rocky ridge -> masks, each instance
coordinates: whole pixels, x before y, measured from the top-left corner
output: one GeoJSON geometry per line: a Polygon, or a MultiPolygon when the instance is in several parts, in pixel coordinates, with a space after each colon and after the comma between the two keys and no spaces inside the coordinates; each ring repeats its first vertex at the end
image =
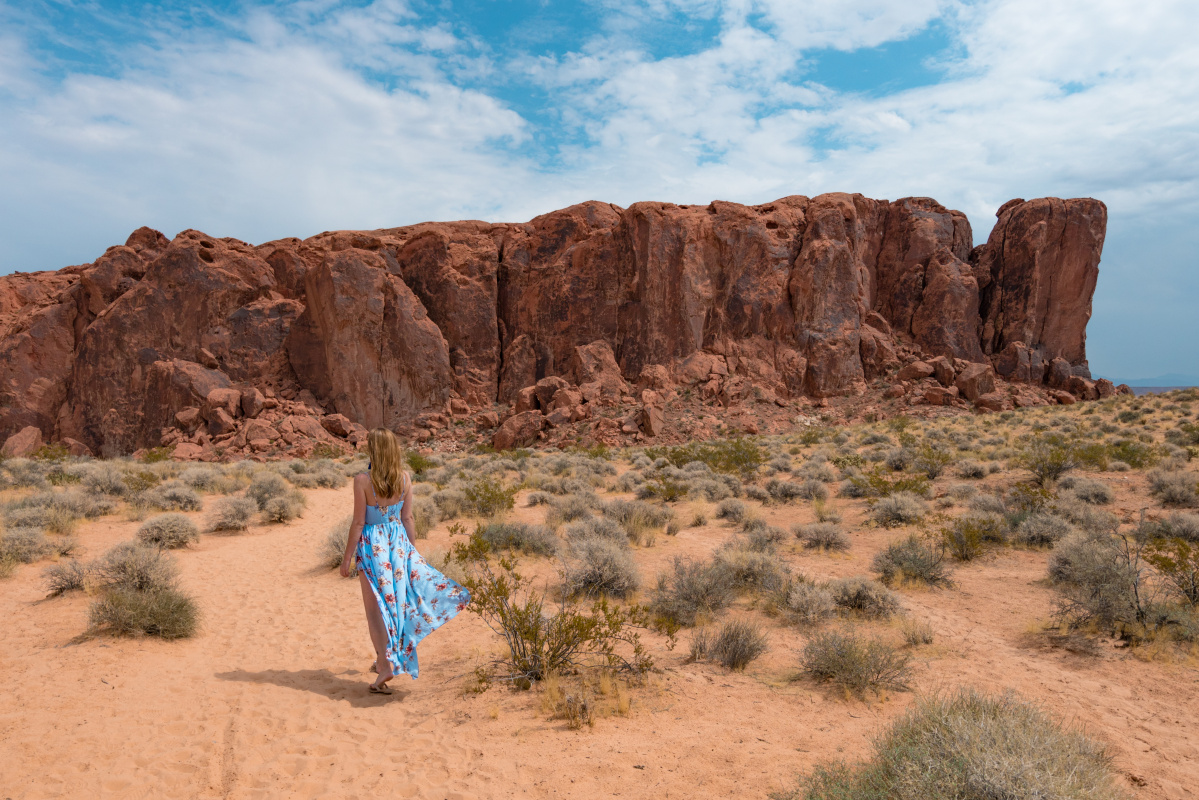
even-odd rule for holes
{"type": "Polygon", "coordinates": [[[1106,226],[1106,208],[1099,200],[1046,198],[1005,203],[987,243],[975,248],[968,219],[926,197],[885,201],[838,193],[746,206],[718,201],[702,207],[645,201],[626,208],[590,201],[517,224],[464,221],[369,231],[339,231],[257,245],[187,229],[172,240],[144,227],[91,263],[48,272],[0,276],[0,439],[7,454],[22,454],[56,440],[73,452],[112,456],[166,444],[181,458],[265,457],[347,449],[361,443],[367,428],[381,425],[431,445],[487,440],[497,447],[685,438],[780,429],[818,407],[824,416],[884,415],[911,408],[992,410],[1105,396],[1117,388],[1090,378],[1084,339],[1106,226]]]}

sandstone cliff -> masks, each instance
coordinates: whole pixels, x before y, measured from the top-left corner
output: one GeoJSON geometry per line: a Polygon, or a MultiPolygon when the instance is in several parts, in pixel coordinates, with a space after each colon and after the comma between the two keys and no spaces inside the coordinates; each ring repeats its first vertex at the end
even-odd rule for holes
{"type": "Polygon", "coordinates": [[[483,428],[519,412],[527,430],[592,418],[589,408],[631,406],[632,429],[653,436],[675,387],[695,387],[698,398],[723,408],[747,399],[775,404],[865,393],[869,385],[910,401],[1004,407],[1020,398],[1014,387],[997,394],[992,378],[1088,398],[1110,390],[1090,382],[1084,341],[1106,225],[1106,207],[1093,199],[1012,201],[1002,207],[987,244],[975,248],[967,217],[926,198],[881,201],[850,194],[787,197],[764,205],[638,203],[626,209],[594,201],[553,212],[524,224],[432,223],[369,232],[343,231],[253,245],[188,229],[170,240],[142,227],[90,265],[0,277],[0,442],[18,431],[109,455],[166,443],[249,453],[298,442],[356,440],[365,425],[428,433],[472,413],[483,428]],[[895,371],[918,359],[930,369],[900,377],[895,371]]]}

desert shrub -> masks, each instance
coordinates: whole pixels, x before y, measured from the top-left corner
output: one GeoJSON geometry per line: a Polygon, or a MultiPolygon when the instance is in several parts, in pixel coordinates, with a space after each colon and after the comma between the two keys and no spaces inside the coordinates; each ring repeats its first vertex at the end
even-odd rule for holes
{"type": "Polygon", "coordinates": [[[622,527],[631,542],[638,544],[652,544],[654,532],[662,529],[674,520],[674,511],[664,506],[640,501],[630,501],[618,499],[607,503],[602,509],[604,516],[614,520],[622,527]]]}
{"type": "MultiPolygon", "coordinates": [[[[75,488],[63,491],[52,491],[40,492],[14,501],[7,506],[9,512],[20,509],[36,508],[57,510],[64,513],[64,517],[77,518],[95,518],[115,512],[117,506],[115,502],[104,496],[94,496],[75,488]]],[[[53,526],[35,525],[45,527],[53,532],[53,526]]]]}
{"type": "Polygon", "coordinates": [[[286,496],[290,490],[288,483],[284,478],[275,472],[263,471],[255,474],[245,492],[246,496],[255,502],[258,510],[265,511],[268,502],[273,499],[286,496]]]}
{"type": "Polygon", "coordinates": [[[9,507],[4,516],[6,525],[13,529],[34,529],[51,533],[64,534],[73,531],[79,517],[69,509],[56,506],[31,506],[21,507],[9,507]]]}
{"type": "Polygon", "coordinates": [[[214,468],[202,466],[192,466],[182,471],[179,476],[180,481],[196,491],[209,492],[213,491],[217,488],[221,474],[214,468]]]}
{"type": "Polygon", "coordinates": [[[596,538],[583,538],[572,543],[570,550],[573,560],[565,567],[564,578],[565,593],[571,597],[598,597],[603,595],[624,598],[636,592],[640,584],[639,574],[628,548],[610,539],[596,538]]]}
{"type": "Polygon", "coordinates": [[[1067,519],[1050,512],[1039,512],[1030,515],[1023,520],[1016,529],[1013,535],[1013,539],[1016,543],[1032,547],[1043,546],[1052,547],[1059,541],[1075,532],[1074,528],[1067,519]]]}
{"type": "Polygon", "coordinates": [[[912,466],[915,471],[922,473],[930,480],[938,478],[950,464],[954,463],[955,457],[949,450],[927,442],[916,449],[912,461],[912,466]]]}
{"type": "Polygon", "coordinates": [[[0,536],[0,560],[8,561],[12,563],[32,563],[49,555],[53,550],[52,544],[40,529],[32,528],[10,528],[0,536]]]}
{"type": "MultiPolygon", "coordinates": [[[[331,526],[328,530],[325,537],[321,542],[319,554],[320,558],[320,563],[330,569],[338,569],[343,561],[349,537],[349,530],[353,520],[352,515],[347,515],[331,526]]],[[[353,564],[354,559],[351,559],[351,578],[358,572],[353,564]]]]}
{"type": "Polygon", "coordinates": [[[692,660],[707,659],[714,661],[733,671],[743,671],[748,665],[768,650],[768,638],[761,628],[751,622],[740,620],[732,620],[725,623],[714,636],[710,637],[706,629],[697,632],[692,644],[691,655],[692,660]]]}
{"type": "Polygon", "coordinates": [[[679,446],[646,448],[645,455],[652,459],[664,458],[669,463],[676,467],[682,467],[691,462],[700,461],[714,471],[746,477],[753,475],[766,461],[766,453],[762,447],[750,439],[739,438],[705,443],[692,442],[679,446]]]}
{"type": "Polygon", "coordinates": [[[195,524],[186,515],[175,513],[153,516],[141,525],[136,534],[139,541],[145,544],[170,549],[184,547],[199,540],[199,533],[195,524]]]}
{"type": "Polygon", "coordinates": [[[439,520],[448,521],[458,518],[467,512],[467,503],[464,491],[456,489],[444,489],[433,494],[431,498],[438,510],[439,520]]]}
{"type": "Polygon", "coordinates": [[[479,524],[479,536],[494,550],[514,550],[528,554],[551,556],[558,554],[560,542],[551,529],[544,525],[492,521],[479,524]]]}
{"type": "Polygon", "coordinates": [[[463,570],[461,584],[471,593],[470,611],[480,615],[485,624],[504,639],[508,653],[496,662],[505,669],[506,677],[521,689],[552,674],[566,674],[588,666],[599,666],[641,674],[653,666],[652,659],[640,642],[638,631],[650,623],[649,611],[640,606],[612,606],[603,598],[594,602],[588,612],[565,602],[554,612],[546,613],[543,596],[529,588],[530,579],[516,572],[517,563],[506,555],[494,563],[489,557],[491,549],[476,531],[467,542],[454,544],[451,560],[463,570]]]}
{"type": "Polygon", "coordinates": [[[876,581],[861,576],[832,580],[826,586],[837,608],[856,613],[864,617],[874,619],[887,619],[900,610],[900,603],[896,594],[876,581]]]}
{"type": "Polygon", "coordinates": [[[771,498],[769,494],[763,487],[755,485],[745,486],[744,493],[747,498],[764,503],[770,502],[771,498]]]}
{"type": "Polygon", "coordinates": [[[608,540],[627,547],[629,543],[628,533],[615,520],[605,517],[588,517],[566,525],[562,532],[568,541],[575,541],[592,538],[608,540]]]}
{"type": "Polygon", "coordinates": [[[1134,535],[1090,535],[1083,533],[1064,539],[1054,550],[1049,562],[1049,576],[1058,586],[1060,594],[1055,611],[1058,621],[1074,628],[1093,625],[1114,629],[1123,636],[1137,636],[1140,629],[1154,626],[1158,620],[1150,618],[1153,607],[1157,604],[1159,586],[1154,583],[1151,567],[1145,557],[1147,541],[1134,535]]]}
{"type": "Polygon", "coordinates": [[[830,631],[817,634],[810,639],[802,651],[801,662],[803,674],[819,682],[831,682],[856,695],[883,689],[906,689],[910,670],[909,658],[881,639],[875,638],[867,639],[852,631],[842,632],[830,631]]]}
{"type": "Polygon", "coordinates": [[[438,512],[435,504],[429,498],[415,498],[410,501],[413,521],[414,530],[410,532],[414,541],[427,538],[429,532],[438,521],[438,512]]]}
{"type": "Polygon", "coordinates": [[[723,481],[712,479],[702,479],[690,481],[688,493],[693,496],[702,497],[709,501],[714,502],[720,501],[730,497],[732,493],[728,486],[723,481]]]}
{"type": "Polygon", "coordinates": [[[786,568],[772,549],[765,551],[756,551],[749,548],[746,542],[733,540],[716,552],[713,561],[713,568],[725,574],[725,580],[737,591],[753,592],[767,594],[776,591],[786,584],[789,576],[786,568]]]}
{"type": "Polygon", "coordinates": [[[650,602],[650,609],[660,619],[676,625],[693,626],[699,615],[714,613],[723,609],[734,599],[735,591],[731,574],[714,563],[676,557],[670,570],[659,575],[654,594],[650,602]]]}
{"type": "Polygon", "coordinates": [[[958,462],[956,472],[959,477],[965,479],[981,479],[987,476],[986,468],[978,462],[973,460],[965,459],[958,462]]]}
{"type": "Polygon", "coordinates": [[[942,541],[950,554],[956,559],[962,561],[970,561],[982,554],[984,548],[987,543],[1004,543],[1007,539],[1004,519],[996,514],[981,514],[976,512],[958,517],[942,528],[940,532],[942,541]]]}
{"type": "Polygon", "coordinates": [[[1173,538],[1180,538],[1192,542],[1199,542],[1199,514],[1180,512],[1175,512],[1165,519],[1155,523],[1148,523],[1151,527],[1149,532],[1152,537],[1173,538]]]}
{"type": "Polygon", "coordinates": [[[802,541],[805,547],[809,549],[819,549],[827,551],[847,551],[850,547],[849,539],[836,524],[818,522],[796,526],[794,530],[795,536],[802,541]]]}
{"type": "Polygon", "coordinates": [[[198,624],[198,611],[194,601],[174,587],[163,587],[142,591],[121,587],[107,590],[102,598],[92,604],[89,610],[89,632],[128,636],[146,635],[169,639],[185,638],[194,634],[198,624]]]}
{"type": "Polygon", "coordinates": [[[719,519],[724,519],[736,524],[740,524],[747,516],[747,508],[743,502],[732,497],[721,502],[717,507],[716,516],[719,519]]]}
{"type": "Polygon", "coordinates": [[[661,475],[643,483],[637,488],[636,495],[638,499],[643,500],[658,499],[668,503],[678,501],[687,495],[690,488],[688,484],[661,475]]]}
{"type": "Polygon", "coordinates": [[[989,493],[979,493],[969,498],[968,504],[968,508],[976,512],[1006,515],[1008,510],[1003,498],[989,493]]]}
{"type": "Polygon", "coordinates": [[[307,501],[305,495],[296,489],[292,489],[283,495],[269,498],[262,509],[263,518],[266,522],[282,524],[288,523],[302,516],[307,501]]]}
{"type": "Polygon", "coordinates": [[[546,516],[546,524],[555,529],[566,523],[588,518],[593,515],[593,511],[599,508],[603,504],[593,495],[572,494],[556,500],[551,504],[546,516]]]}
{"type": "Polygon", "coordinates": [[[884,458],[884,464],[893,471],[905,471],[912,465],[913,455],[911,450],[907,448],[897,448],[888,452],[884,458]]]}
{"type": "Polygon", "coordinates": [[[1196,478],[1194,474],[1183,471],[1171,471],[1154,469],[1149,474],[1150,492],[1159,499],[1164,506],[1173,506],[1190,507],[1199,506],[1199,496],[1196,492],[1196,478]]]}
{"type": "Polygon", "coordinates": [[[246,530],[253,515],[258,509],[257,502],[249,497],[224,497],[217,501],[211,510],[207,519],[207,529],[213,532],[230,531],[242,531],[246,530]]]}
{"type": "Polygon", "coordinates": [[[846,490],[843,486],[843,492],[852,492],[846,496],[877,498],[888,497],[898,493],[906,493],[921,497],[929,496],[931,485],[926,477],[922,475],[915,476],[903,474],[893,477],[884,470],[876,468],[868,473],[856,472],[848,477],[848,482],[853,488],[846,490]]]}
{"type": "Polygon", "coordinates": [[[947,492],[948,496],[958,501],[966,501],[970,500],[978,495],[978,489],[974,486],[970,484],[959,483],[951,486],[947,492]]]}
{"type": "Polygon", "coordinates": [[[113,465],[105,462],[86,462],[68,468],[68,471],[79,475],[81,487],[89,493],[114,497],[121,497],[126,493],[127,489],[123,479],[123,472],[113,465]]]}
{"type": "Polygon", "coordinates": [[[908,617],[901,621],[901,630],[906,644],[912,647],[932,644],[935,638],[935,632],[931,624],[908,617]]]}
{"type": "Polygon", "coordinates": [[[780,528],[763,523],[759,526],[755,526],[752,530],[748,530],[743,541],[745,548],[755,552],[775,552],[780,545],[787,541],[788,535],[780,528]]]}
{"type": "Polygon", "coordinates": [[[303,489],[320,488],[338,488],[344,485],[347,479],[344,472],[332,467],[322,467],[309,472],[298,473],[289,477],[295,487],[303,489]]]}
{"type": "Polygon", "coordinates": [[[1151,466],[1160,460],[1161,454],[1157,448],[1150,444],[1134,440],[1121,440],[1108,445],[1107,449],[1109,457],[1114,460],[1124,463],[1135,469],[1141,469],[1151,466]]]}
{"type": "Polygon", "coordinates": [[[1182,538],[1164,539],[1151,539],[1147,544],[1144,557],[1147,562],[1155,568],[1165,582],[1169,591],[1176,595],[1181,601],[1193,606],[1199,605],[1199,546],[1182,538]]]}
{"type": "Polygon", "coordinates": [[[533,507],[543,505],[550,505],[553,500],[553,496],[549,493],[542,491],[530,492],[526,499],[526,506],[533,507]]]}
{"type": "Polygon", "coordinates": [[[84,589],[89,579],[90,573],[89,567],[77,559],[69,559],[50,566],[43,573],[43,579],[51,597],[58,596],[67,592],[84,589]]]}
{"type": "Polygon", "coordinates": [[[1104,505],[1110,503],[1113,498],[1112,489],[1100,481],[1079,476],[1068,476],[1059,481],[1060,488],[1071,490],[1081,501],[1097,505],[1104,505]]]}
{"type": "Polygon", "coordinates": [[[1036,483],[1041,486],[1052,486],[1057,480],[1077,466],[1077,458],[1074,449],[1056,436],[1036,436],[1016,458],[1016,464],[1032,473],[1036,483]]]}
{"type": "Polygon", "coordinates": [[[146,545],[136,542],[126,542],[113,547],[94,563],[92,572],[99,586],[105,589],[122,589],[134,592],[147,592],[174,587],[178,571],[174,560],[159,547],[146,545]]]}
{"type": "Polygon", "coordinates": [[[701,510],[694,513],[688,527],[700,527],[705,526],[708,522],[707,514],[701,510]]]}
{"type": "Polygon", "coordinates": [[[1037,707],[1011,694],[990,697],[969,688],[920,699],[876,742],[872,759],[856,768],[837,762],[818,766],[812,775],[793,791],[771,795],[774,800],[989,800],[1000,798],[1060,798],[1064,800],[1119,800],[1127,795],[1116,787],[1110,760],[1102,747],[1079,732],[1061,726],[1037,707]]]}
{"type": "Polygon", "coordinates": [[[910,581],[923,583],[935,587],[951,585],[945,560],[946,553],[940,543],[926,542],[914,534],[906,538],[892,542],[872,560],[872,568],[879,573],[882,581],[888,585],[910,581]]]}
{"type": "Polygon", "coordinates": [[[917,496],[908,492],[898,492],[889,496],[883,497],[876,502],[871,510],[871,515],[874,521],[884,527],[889,528],[916,523],[923,519],[926,508],[924,502],[917,496]]]}
{"type": "MultiPolygon", "coordinates": [[[[807,481],[813,481],[823,483],[835,482],[838,478],[837,472],[827,461],[817,460],[814,456],[799,472],[797,476],[803,478],[807,481]]],[[[858,466],[861,459],[858,457],[851,459],[847,457],[839,457],[835,459],[843,464],[848,468],[858,466]]]]}
{"type": "Polygon", "coordinates": [[[832,592],[826,587],[800,580],[793,580],[786,585],[776,598],[775,608],[793,622],[810,625],[818,624],[837,615],[838,607],[832,592]]]}
{"type": "Polygon", "coordinates": [[[472,513],[483,518],[491,518],[513,508],[516,488],[505,486],[503,482],[490,476],[484,476],[475,479],[466,485],[463,493],[467,508],[472,513]]]}
{"type": "Polygon", "coordinates": [[[45,488],[47,484],[47,464],[25,458],[15,457],[4,460],[4,468],[8,473],[14,486],[18,488],[45,488]]]}

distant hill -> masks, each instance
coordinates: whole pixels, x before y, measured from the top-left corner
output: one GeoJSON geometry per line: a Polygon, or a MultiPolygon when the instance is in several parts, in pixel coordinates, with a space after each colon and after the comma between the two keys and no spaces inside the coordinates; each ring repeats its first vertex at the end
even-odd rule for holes
{"type": "Polygon", "coordinates": [[[1199,377],[1192,375],[1184,375],[1176,373],[1169,373],[1156,377],[1137,379],[1110,379],[1117,385],[1124,383],[1132,387],[1190,387],[1199,386],[1199,377]]]}

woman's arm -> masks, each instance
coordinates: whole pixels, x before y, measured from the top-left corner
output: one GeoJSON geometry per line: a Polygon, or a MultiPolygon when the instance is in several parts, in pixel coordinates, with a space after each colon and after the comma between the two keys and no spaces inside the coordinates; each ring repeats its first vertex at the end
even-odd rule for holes
{"type": "Polygon", "coordinates": [[[353,516],[348,536],[346,549],[340,569],[341,576],[348,578],[352,573],[356,549],[364,526],[366,502],[365,484],[368,479],[364,474],[355,477],[353,485],[354,501],[354,507],[353,516]]]}
{"type": "Polygon", "coordinates": [[[409,541],[414,543],[416,535],[412,503],[412,482],[410,477],[406,475],[405,480],[406,487],[402,498],[403,502],[401,509],[401,521],[409,538],[409,541]]]}

